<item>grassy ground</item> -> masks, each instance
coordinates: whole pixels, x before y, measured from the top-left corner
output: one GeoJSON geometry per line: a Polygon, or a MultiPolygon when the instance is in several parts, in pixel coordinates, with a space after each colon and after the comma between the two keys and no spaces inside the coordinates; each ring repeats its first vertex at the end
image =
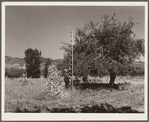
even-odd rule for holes
{"type": "MultiPolygon", "coordinates": [[[[116,108],[125,107],[125,106],[129,106],[134,110],[141,111],[139,112],[144,112],[144,78],[141,77],[127,78],[126,77],[122,79],[118,76],[116,79],[116,84],[126,84],[120,86],[119,89],[105,88],[92,89],[90,88],[82,90],[80,89],[73,89],[72,93],[70,89],[63,91],[67,94],[62,98],[58,98],[60,97],[55,98],[47,97],[42,97],[42,94],[46,86],[47,80],[48,79],[29,79],[28,84],[27,84],[21,79],[12,79],[6,78],[5,83],[5,112],[17,112],[25,110],[33,112],[50,112],[46,109],[54,108],[67,107],[72,107],[72,106],[76,108],[85,105],[100,105],[103,103],[107,103],[111,105],[116,108]],[[70,100],[73,99],[72,101],[70,100]]],[[[103,83],[108,83],[109,79],[109,77],[105,77],[100,80],[103,80],[103,83]]],[[[62,87],[64,87],[64,83],[62,83],[62,87]]]]}

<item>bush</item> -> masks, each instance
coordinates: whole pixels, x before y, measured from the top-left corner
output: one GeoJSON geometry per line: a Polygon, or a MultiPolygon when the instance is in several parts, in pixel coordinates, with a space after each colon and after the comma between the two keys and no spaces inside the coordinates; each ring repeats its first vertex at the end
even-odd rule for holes
{"type": "Polygon", "coordinates": [[[25,70],[24,69],[12,68],[7,69],[6,67],[5,72],[5,77],[13,78],[17,78],[22,77],[23,73],[25,73],[25,70]]]}
{"type": "Polygon", "coordinates": [[[132,76],[143,76],[144,74],[144,69],[143,69],[140,67],[136,67],[131,71],[130,70],[129,75],[132,76]]]}
{"type": "Polygon", "coordinates": [[[45,66],[43,71],[43,75],[46,79],[48,76],[48,69],[49,65],[51,65],[52,60],[49,58],[48,58],[45,63],[45,66]]]}

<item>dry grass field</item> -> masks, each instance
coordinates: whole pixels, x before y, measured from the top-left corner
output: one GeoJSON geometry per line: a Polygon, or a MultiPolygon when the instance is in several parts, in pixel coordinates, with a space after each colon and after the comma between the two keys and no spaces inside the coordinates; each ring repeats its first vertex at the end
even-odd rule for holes
{"type": "MultiPolygon", "coordinates": [[[[93,106],[97,105],[102,106],[100,105],[105,104],[110,105],[115,108],[120,108],[124,107],[141,112],[144,112],[144,78],[141,77],[127,78],[126,77],[122,79],[118,76],[115,83],[120,85],[118,89],[108,88],[102,88],[104,87],[93,89],[89,88],[83,89],[73,89],[73,92],[71,92],[71,89],[65,90],[64,88],[65,96],[62,98],[59,97],[53,98],[46,96],[42,96],[43,91],[46,87],[47,81],[48,80],[43,78],[37,79],[28,79],[28,84],[26,84],[24,80],[20,78],[16,79],[12,79],[6,78],[5,81],[5,112],[32,112],[30,113],[36,112],[45,113],[49,112],[54,107],[56,112],[56,108],[75,108],[76,112],[80,112],[79,108],[82,106],[93,106]],[[71,101],[72,98],[72,103],[71,101]]],[[[100,79],[104,82],[102,83],[108,83],[109,77],[105,77],[100,79]]],[[[61,87],[64,87],[64,83],[62,83],[61,87]]]]}

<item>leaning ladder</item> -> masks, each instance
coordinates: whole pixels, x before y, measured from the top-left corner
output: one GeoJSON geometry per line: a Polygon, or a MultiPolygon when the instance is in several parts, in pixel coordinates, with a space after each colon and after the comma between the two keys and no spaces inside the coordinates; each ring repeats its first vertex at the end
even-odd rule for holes
{"type": "Polygon", "coordinates": [[[73,30],[71,33],[71,47],[69,59],[69,74],[71,77],[71,96],[70,105],[72,108],[73,104],[73,30]]]}

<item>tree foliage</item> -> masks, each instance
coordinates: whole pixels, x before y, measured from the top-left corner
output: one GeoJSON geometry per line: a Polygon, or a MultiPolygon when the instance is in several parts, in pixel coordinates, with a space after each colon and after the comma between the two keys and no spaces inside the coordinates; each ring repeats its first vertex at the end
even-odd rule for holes
{"type": "Polygon", "coordinates": [[[47,78],[48,74],[48,68],[50,64],[51,66],[52,60],[53,59],[47,58],[46,62],[45,63],[44,73],[44,77],[47,78]]]}
{"type": "MultiPolygon", "coordinates": [[[[142,39],[137,39],[135,34],[133,30],[133,28],[137,23],[133,22],[133,18],[130,17],[127,22],[121,22],[116,19],[115,18],[115,14],[111,17],[107,15],[103,15],[101,19],[101,22],[99,23],[90,22],[87,24],[82,28],[77,28],[75,38],[75,42],[73,55],[74,59],[74,74],[84,75],[86,76],[89,74],[99,75],[101,76],[106,74],[110,74],[110,85],[114,84],[115,78],[117,74],[123,74],[128,72],[130,67],[132,63],[135,59],[140,57],[140,55],[144,55],[144,40],[142,39]]],[[[68,52],[68,46],[66,51],[66,48],[65,51],[68,52]]]]}
{"type": "Polygon", "coordinates": [[[26,67],[27,77],[30,78],[28,77],[35,78],[39,78],[40,76],[40,68],[41,58],[40,60],[41,55],[41,51],[39,51],[36,49],[32,50],[34,49],[29,48],[23,53],[25,53],[25,57],[24,57],[26,65],[26,67]]]}
{"type": "Polygon", "coordinates": [[[58,70],[61,70],[62,71],[62,75],[64,75],[64,69],[69,69],[69,64],[70,58],[73,58],[71,57],[72,51],[71,53],[72,49],[72,45],[67,43],[61,43],[64,45],[60,48],[65,51],[64,56],[64,58],[62,62],[59,62],[57,66],[58,70]]]}

